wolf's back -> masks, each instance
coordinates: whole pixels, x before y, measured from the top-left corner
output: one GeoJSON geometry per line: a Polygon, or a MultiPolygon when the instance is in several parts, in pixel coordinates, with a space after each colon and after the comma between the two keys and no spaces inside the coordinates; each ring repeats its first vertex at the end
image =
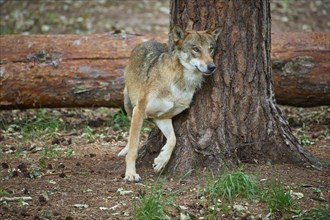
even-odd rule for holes
{"type": "Polygon", "coordinates": [[[125,78],[128,77],[134,77],[132,78],[138,77],[140,81],[141,80],[145,80],[149,73],[151,69],[157,62],[161,54],[168,51],[168,45],[153,41],[146,41],[148,42],[144,42],[139,45],[133,50],[131,54],[130,61],[125,72],[125,78]]]}

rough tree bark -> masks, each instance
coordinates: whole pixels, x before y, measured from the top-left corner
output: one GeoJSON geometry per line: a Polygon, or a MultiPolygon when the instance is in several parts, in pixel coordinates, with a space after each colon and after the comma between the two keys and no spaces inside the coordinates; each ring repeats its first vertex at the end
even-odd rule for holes
{"type": "MultiPolygon", "coordinates": [[[[177,138],[177,145],[165,172],[180,174],[197,168],[206,167],[216,171],[220,169],[224,164],[235,165],[243,162],[262,163],[266,162],[277,163],[291,163],[299,165],[320,166],[322,165],[300,146],[278,108],[276,107],[271,73],[270,54],[271,37],[270,30],[270,7],[269,0],[219,1],[193,1],[171,0],[171,26],[178,24],[187,29],[203,30],[222,25],[222,31],[217,42],[218,46],[215,58],[217,69],[211,77],[206,78],[201,90],[196,93],[190,109],[174,118],[174,127],[177,138]]],[[[159,142],[162,138],[157,130],[153,130],[146,144],[146,148],[141,156],[141,164],[148,164],[163,145],[159,142]]]]}

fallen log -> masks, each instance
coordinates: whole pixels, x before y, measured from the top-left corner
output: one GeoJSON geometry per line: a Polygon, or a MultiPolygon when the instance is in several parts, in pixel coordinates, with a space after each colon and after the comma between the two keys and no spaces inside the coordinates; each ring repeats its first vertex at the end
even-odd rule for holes
{"type": "Polygon", "coordinates": [[[96,107],[100,106],[113,107],[119,107],[123,106],[123,98],[122,91],[124,86],[123,75],[123,71],[130,55],[130,52],[137,44],[149,39],[153,39],[161,41],[166,39],[166,34],[160,35],[161,39],[153,34],[133,35],[121,35],[114,34],[110,35],[93,35],[89,36],[71,35],[59,35],[47,36],[43,35],[25,36],[0,36],[0,109],[18,109],[45,107],[96,107]]]}
{"type": "Polygon", "coordinates": [[[308,107],[324,105],[330,105],[330,32],[317,33],[313,32],[311,33],[276,33],[272,34],[272,50],[271,55],[273,79],[275,94],[277,102],[280,104],[296,106],[308,107]]]}
{"type": "MultiPolygon", "coordinates": [[[[123,71],[131,51],[135,46],[143,41],[151,39],[167,42],[167,34],[157,34],[138,34],[134,35],[118,34],[82,36],[78,35],[49,35],[13,36],[0,36],[0,109],[18,109],[45,107],[119,107],[123,106],[123,98],[122,91],[124,86],[123,71]]],[[[273,77],[276,99],[281,104],[300,106],[330,105],[330,79],[329,75],[330,69],[329,43],[330,37],[329,33],[273,33],[272,38],[272,57],[273,77]]]]}

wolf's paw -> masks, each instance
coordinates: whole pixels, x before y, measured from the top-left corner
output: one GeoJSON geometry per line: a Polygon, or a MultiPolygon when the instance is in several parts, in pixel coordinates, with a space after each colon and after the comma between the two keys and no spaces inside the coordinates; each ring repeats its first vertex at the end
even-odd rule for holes
{"type": "Polygon", "coordinates": [[[127,146],[121,150],[118,154],[118,157],[123,157],[127,155],[128,151],[128,147],[127,146]]]}
{"type": "Polygon", "coordinates": [[[153,166],[153,168],[155,172],[159,172],[165,167],[168,162],[170,158],[170,156],[160,154],[157,158],[155,158],[153,166]]]}
{"type": "Polygon", "coordinates": [[[125,176],[124,180],[126,181],[133,182],[139,182],[141,180],[141,176],[140,178],[139,174],[135,173],[126,173],[125,176]]]}

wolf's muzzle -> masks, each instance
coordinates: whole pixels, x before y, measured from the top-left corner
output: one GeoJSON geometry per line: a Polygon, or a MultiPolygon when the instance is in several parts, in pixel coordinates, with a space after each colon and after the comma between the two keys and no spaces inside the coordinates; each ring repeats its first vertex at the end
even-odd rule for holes
{"type": "Polygon", "coordinates": [[[216,68],[215,64],[213,63],[209,64],[207,66],[208,73],[209,71],[210,73],[213,72],[216,68]]]}

